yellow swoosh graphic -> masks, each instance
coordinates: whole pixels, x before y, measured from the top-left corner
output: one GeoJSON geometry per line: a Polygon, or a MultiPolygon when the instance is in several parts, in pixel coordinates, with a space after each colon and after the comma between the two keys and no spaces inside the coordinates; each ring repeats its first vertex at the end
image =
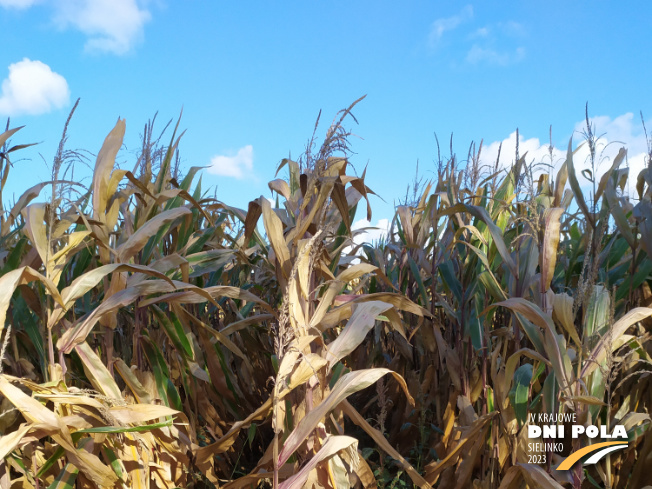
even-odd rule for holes
{"type": "Polygon", "coordinates": [[[614,441],[612,442],[604,442],[591,445],[585,447],[579,450],[568,457],[558,466],[556,470],[568,470],[578,461],[583,457],[588,454],[606,447],[617,445],[622,445],[628,443],[625,441],[614,441]]]}

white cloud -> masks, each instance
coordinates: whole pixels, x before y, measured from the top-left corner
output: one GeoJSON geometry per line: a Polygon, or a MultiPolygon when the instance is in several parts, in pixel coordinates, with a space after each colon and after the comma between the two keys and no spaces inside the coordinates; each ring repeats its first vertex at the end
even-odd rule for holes
{"type": "Polygon", "coordinates": [[[500,51],[487,47],[483,47],[475,43],[468,52],[466,57],[466,61],[472,64],[484,63],[492,65],[504,66],[521,61],[525,56],[525,48],[521,47],[516,48],[514,51],[500,51]]]}
{"type": "Polygon", "coordinates": [[[380,239],[388,234],[390,225],[390,220],[382,218],[384,219],[379,219],[375,225],[365,219],[361,219],[353,223],[351,227],[353,232],[358,231],[358,233],[354,233],[353,242],[356,244],[371,243],[380,239]]]}
{"type": "Polygon", "coordinates": [[[144,0],[48,0],[0,0],[0,7],[18,9],[26,9],[38,3],[47,3],[54,11],[53,19],[55,24],[62,29],[73,28],[85,34],[88,38],[85,44],[85,51],[92,52],[123,54],[129,52],[138,41],[142,40],[144,32],[144,26],[151,18],[150,12],[138,4],[144,0]]]}
{"type": "Polygon", "coordinates": [[[469,39],[473,39],[486,38],[491,34],[491,29],[489,26],[485,26],[477,29],[469,36],[469,39]]]}
{"type": "Polygon", "coordinates": [[[0,0],[0,6],[6,8],[25,9],[30,7],[40,0],[0,0]]]}
{"type": "MultiPolygon", "coordinates": [[[[588,119],[594,127],[593,132],[598,137],[597,148],[600,162],[597,170],[598,178],[608,169],[622,146],[628,150],[626,163],[621,164],[621,168],[629,167],[628,189],[630,196],[636,199],[638,198],[635,187],[638,174],[645,166],[648,151],[646,137],[640,119],[634,117],[634,113],[627,113],[612,119],[608,116],[599,116],[588,119]]],[[[582,150],[574,159],[583,168],[590,168],[589,149],[585,146],[582,150]]],[[[582,133],[585,129],[585,121],[576,123],[575,129],[574,140],[582,141],[582,133]]],[[[646,125],[648,129],[652,126],[652,120],[647,120],[646,125]]]]}
{"type": "MultiPolygon", "coordinates": [[[[519,155],[522,156],[527,153],[526,159],[528,163],[533,161],[537,163],[541,162],[547,165],[551,164],[556,168],[563,162],[566,154],[564,149],[554,148],[551,161],[549,150],[549,143],[543,143],[537,138],[525,139],[522,134],[519,134],[519,155]]],[[[493,167],[498,157],[498,152],[500,148],[500,155],[499,168],[508,168],[515,162],[516,146],[516,131],[513,131],[508,137],[501,141],[496,141],[483,146],[480,158],[483,164],[489,165],[493,167]]]]}
{"type": "Polygon", "coordinates": [[[431,25],[428,40],[428,46],[434,50],[439,47],[444,36],[448,33],[455,30],[460,31],[460,35],[456,36],[456,58],[462,58],[467,64],[477,65],[481,64],[485,65],[504,66],[519,62],[525,58],[526,50],[522,45],[516,44],[517,40],[527,37],[527,30],[521,23],[513,21],[498,22],[478,26],[477,22],[473,22],[474,12],[471,5],[467,5],[456,15],[435,20],[431,25]],[[467,54],[460,56],[458,49],[467,54]]]}
{"type": "Polygon", "coordinates": [[[152,17],[148,10],[140,8],[136,0],[58,0],[54,3],[56,11],[55,21],[61,28],[74,27],[89,37],[85,45],[86,52],[108,52],[116,54],[123,54],[129,51],[143,36],[144,26],[152,17]]]}
{"type": "Polygon", "coordinates": [[[469,20],[473,17],[473,9],[471,5],[467,5],[457,14],[453,16],[445,18],[439,18],[432,23],[428,40],[430,47],[433,48],[437,46],[445,32],[454,30],[461,24],[469,20]]]}
{"type": "Polygon", "coordinates": [[[466,56],[466,61],[471,64],[485,64],[499,66],[505,66],[519,62],[525,58],[526,52],[525,48],[521,46],[514,48],[513,46],[514,38],[524,38],[527,34],[525,27],[520,23],[512,21],[508,21],[485,26],[474,31],[468,38],[473,43],[466,56]]]}
{"type": "MultiPolygon", "coordinates": [[[[621,166],[621,168],[629,167],[628,192],[632,198],[637,198],[635,186],[638,173],[645,167],[647,154],[647,143],[641,122],[630,112],[614,118],[607,116],[598,116],[589,119],[595,135],[599,137],[597,141],[597,162],[596,177],[597,181],[610,167],[621,147],[625,147],[628,152],[627,160],[621,166]]],[[[519,152],[521,156],[527,152],[526,162],[553,164],[553,175],[565,160],[567,147],[553,148],[552,163],[549,154],[549,143],[543,143],[537,138],[524,139],[523,135],[519,135],[519,152]]],[[[497,158],[499,146],[502,142],[500,168],[507,168],[514,162],[516,146],[516,132],[512,132],[506,139],[483,146],[481,157],[482,163],[493,166],[497,158]]],[[[587,190],[592,189],[592,184],[581,175],[582,170],[590,168],[589,148],[585,143],[574,156],[573,160],[580,185],[587,190]]],[[[585,121],[579,121],[574,125],[573,142],[574,149],[584,141],[583,133],[586,127],[585,121]]],[[[652,121],[646,121],[646,127],[652,127],[652,121]]],[[[541,166],[539,171],[548,171],[547,167],[541,166]]]]}
{"type": "Polygon", "coordinates": [[[218,155],[211,158],[211,165],[208,169],[209,172],[217,175],[242,179],[247,177],[251,177],[253,170],[253,146],[247,145],[238,150],[235,155],[218,155]]]}
{"type": "Polygon", "coordinates": [[[513,21],[509,21],[504,23],[499,24],[499,29],[506,33],[504,34],[510,35],[514,37],[524,37],[527,35],[527,31],[524,25],[520,23],[513,21]]]}
{"type": "Polygon", "coordinates": [[[64,107],[68,103],[70,93],[66,79],[58,73],[52,71],[48,65],[40,61],[24,58],[22,61],[9,65],[9,76],[2,82],[0,98],[0,114],[11,116],[23,114],[36,115],[64,107]]]}

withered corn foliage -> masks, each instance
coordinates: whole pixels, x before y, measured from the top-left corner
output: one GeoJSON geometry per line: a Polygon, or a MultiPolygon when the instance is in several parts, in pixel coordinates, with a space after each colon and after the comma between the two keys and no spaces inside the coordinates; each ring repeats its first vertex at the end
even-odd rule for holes
{"type": "MultiPolygon", "coordinates": [[[[228,206],[204,192],[195,167],[181,179],[175,166],[179,140],[176,127],[167,147],[160,148],[147,125],[141,154],[132,171],[117,168],[116,159],[125,131],[125,120],[119,120],[99,150],[90,187],[72,186],[59,173],[67,155],[61,144],[51,181],[32,187],[1,215],[0,328],[2,336],[0,488],[144,487],[299,487],[578,488],[601,487],[637,489],[651,482],[652,439],[647,430],[652,403],[650,341],[652,250],[652,167],[630,176],[622,150],[588,196],[583,193],[572,148],[557,174],[535,176],[525,154],[510,169],[483,175],[476,154],[462,170],[455,157],[439,165],[434,181],[415,189],[415,198],[398,207],[387,239],[356,246],[351,226],[359,206],[370,216],[373,193],[349,164],[348,132],[343,128],[350,107],[331,126],[321,147],[311,144],[299,162],[282,160],[279,178],[269,183],[278,205],[261,196],[244,210],[228,206]],[[547,464],[528,464],[528,413],[575,413],[581,424],[626,425],[630,445],[597,464],[558,473],[559,454],[548,453],[547,464]],[[626,180],[636,179],[635,206],[621,196],[626,180]],[[35,199],[45,186],[53,191],[45,203],[35,199]]],[[[19,146],[7,145],[18,129],[2,133],[2,189],[19,146]]]]}

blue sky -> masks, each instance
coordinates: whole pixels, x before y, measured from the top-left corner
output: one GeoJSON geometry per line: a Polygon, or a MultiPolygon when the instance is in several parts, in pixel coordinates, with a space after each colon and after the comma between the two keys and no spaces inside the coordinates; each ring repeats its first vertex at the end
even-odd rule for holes
{"type": "MultiPolygon", "coordinates": [[[[183,109],[181,155],[184,166],[214,166],[203,174],[203,185],[217,187],[218,199],[243,208],[254,197],[271,195],[267,185],[282,157],[301,155],[318,114],[322,109],[321,137],[337,111],[366,93],[368,97],[353,111],[360,124],[350,126],[361,139],[354,139],[352,163],[360,174],[368,163],[367,184],[385,199],[372,202],[375,220],[390,217],[393,203],[403,196],[418,163],[423,174],[430,177],[436,155],[435,131],[446,151],[453,132],[455,150],[464,158],[470,142],[484,140],[486,161],[496,156],[498,142],[515,145],[514,129],[520,128],[521,152],[527,148],[534,159],[543,157],[551,124],[554,144],[562,149],[583,120],[585,102],[599,133],[628,144],[631,168],[641,166],[646,148],[638,111],[642,111],[652,131],[652,99],[649,95],[652,14],[649,3],[636,1],[618,5],[608,1],[542,2],[341,1],[229,2],[205,0],[0,0],[0,118],[11,117],[11,126],[26,125],[14,138],[13,143],[41,142],[38,146],[22,151],[9,177],[3,200],[10,201],[28,187],[49,178],[49,169],[67,115],[76,97],[82,100],[69,128],[68,149],[82,148],[95,153],[119,116],[127,119],[127,137],[118,161],[124,168],[132,168],[144,123],[158,111],[159,128],[183,109]]],[[[75,175],[90,175],[90,171],[79,166],[75,175]]]]}

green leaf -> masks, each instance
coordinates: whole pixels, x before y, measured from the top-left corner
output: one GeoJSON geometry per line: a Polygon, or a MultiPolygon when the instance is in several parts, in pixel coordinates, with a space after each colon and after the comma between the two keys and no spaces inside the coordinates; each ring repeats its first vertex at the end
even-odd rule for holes
{"type": "Polygon", "coordinates": [[[183,412],[183,407],[178,393],[170,378],[170,374],[166,363],[159,349],[151,340],[148,336],[143,335],[143,348],[154,374],[158,390],[162,401],[168,406],[183,412]]]}
{"type": "Polygon", "coordinates": [[[257,425],[253,423],[248,428],[247,438],[249,446],[251,447],[257,430],[257,425]]]}
{"type": "Polygon", "coordinates": [[[152,309],[159,322],[163,327],[168,337],[179,353],[185,355],[185,360],[193,360],[193,353],[192,348],[178,319],[172,312],[165,313],[157,306],[153,304],[152,309]]]}
{"type": "Polygon", "coordinates": [[[530,364],[524,364],[517,369],[514,375],[514,384],[509,394],[510,400],[514,408],[515,413],[520,426],[524,424],[527,418],[527,414],[530,382],[531,382],[533,374],[533,366],[530,364]]]}
{"type": "Polygon", "coordinates": [[[141,432],[145,432],[164,427],[173,426],[173,421],[171,420],[161,422],[137,426],[127,427],[110,426],[98,427],[77,430],[74,434],[83,433],[89,434],[92,433],[100,433],[111,434],[120,433],[141,432]]]}
{"type": "Polygon", "coordinates": [[[48,489],[58,489],[73,488],[79,471],[73,464],[67,463],[63,469],[59,474],[55,480],[48,487],[48,489]]]}

